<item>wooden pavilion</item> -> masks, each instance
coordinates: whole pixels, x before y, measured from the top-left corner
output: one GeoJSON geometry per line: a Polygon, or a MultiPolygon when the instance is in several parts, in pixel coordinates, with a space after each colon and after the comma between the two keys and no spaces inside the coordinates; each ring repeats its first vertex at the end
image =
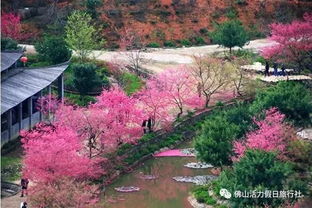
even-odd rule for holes
{"type": "Polygon", "coordinates": [[[51,94],[51,84],[57,85],[58,89],[58,95],[61,100],[64,96],[64,86],[63,73],[68,66],[68,62],[53,66],[33,68],[23,68],[25,67],[17,68],[17,62],[24,53],[15,51],[16,52],[1,52],[1,146],[9,141],[18,137],[21,129],[29,129],[42,120],[42,115],[36,107],[38,98],[44,94],[51,94]]]}

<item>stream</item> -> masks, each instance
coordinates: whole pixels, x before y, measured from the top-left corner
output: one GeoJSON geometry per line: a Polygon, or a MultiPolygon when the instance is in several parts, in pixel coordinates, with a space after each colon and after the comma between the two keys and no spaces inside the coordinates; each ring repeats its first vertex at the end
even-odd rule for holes
{"type": "MultiPolygon", "coordinates": [[[[196,162],[195,157],[162,157],[160,158],[153,158],[146,161],[141,166],[130,173],[122,176],[109,186],[105,194],[102,198],[103,206],[109,208],[192,208],[187,199],[189,193],[195,185],[191,183],[183,183],[174,181],[171,177],[178,176],[186,176],[207,175],[211,174],[209,169],[191,169],[183,166],[190,162],[196,162]],[[136,186],[140,188],[140,191],[128,193],[121,193],[114,190],[115,187],[119,187],[122,186],[136,186]],[[156,175],[158,178],[154,180],[145,180],[138,177],[143,174],[146,175],[156,175]]],[[[180,146],[179,148],[191,147],[191,143],[180,146]]]]}

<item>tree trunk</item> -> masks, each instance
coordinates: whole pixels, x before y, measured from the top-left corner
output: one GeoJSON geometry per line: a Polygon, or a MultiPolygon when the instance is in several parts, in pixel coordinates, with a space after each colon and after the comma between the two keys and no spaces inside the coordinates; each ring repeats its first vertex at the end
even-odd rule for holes
{"type": "Polygon", "coordinates": [[[177,116],[177,119],[179,119],[183,113],[183,109],[181,108],[179,108],[180,111],[177,116]]]}
{"type": "Polygon", "coordinates": [[[206,109],[209,105],[211,95],[207,95],[206,93],[205,98],[206,96],[205,103],[205,107],[206,109]]]}

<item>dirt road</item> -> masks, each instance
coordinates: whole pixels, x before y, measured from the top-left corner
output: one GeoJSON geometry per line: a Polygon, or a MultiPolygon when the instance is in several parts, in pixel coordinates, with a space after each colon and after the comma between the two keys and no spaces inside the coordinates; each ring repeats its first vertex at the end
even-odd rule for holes
{"type": "MultiPolygon", "coordinates": [[[[217,52],[221,52],[228,49],[220,47],[219,45],[207,45],[205,46],[187,47],[167,49],[162,48],[156,49],[149,49],[145,52],[141,53],[142,58],[146,63],[141,66],[155,73],[159,72],[167,68],[182,64],[191,64],[193,61],[193,55],[204,55],[211,54],[217,52]]],[[[92,56],[99,60],[118,62],[127,62],[128,58],[127,54],[128,52],[104,51],[93,51],[92,56]]],[[[266,39],[260,39],[251,41],[242,48],[249,49],[254,51],[258,51],[262,48],[266,46],[274,45],[275,43],[266,39]]],[[[26,48],[26,53],[35,53],[35,48],[31,45],[24,45],[22,44],[20,45],[26,48]]],[[[233,49],[238,49],[237,47],[233,49]]]]}

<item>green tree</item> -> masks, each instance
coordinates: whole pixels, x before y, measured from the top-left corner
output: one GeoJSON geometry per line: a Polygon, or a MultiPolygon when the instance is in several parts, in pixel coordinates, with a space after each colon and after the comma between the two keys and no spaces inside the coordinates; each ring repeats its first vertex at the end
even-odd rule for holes
{"type": "Polygon", "coordinates": [[[214,32],[210,33],[210,36],[213,42],[217,44],[221,45],[230,49],[230,53],[232,52],[232,48],[236,46],[241,47],[243,47],[248,40],[249,39],[247,33],[244,28],[242,24],[239,20],[230,20],[218,25],[214,32]]]}
{"type": "Polygon", "coordinates": [[[73,67],[74,74],[74,78],[73,83],[74,81],[74,86],[80,93],[83,96],[95,89],[101,87],[101,81],[99,77],[96,73],[96,70],[97,66],[93,64],[88,63],[86,64],[75,64],[71,67],[73,67]]]}
{"type": "Polygon", "coordinates": [[[71,55],[71,51],[68,49],[64,40],[62,37],[54,36],[45,36],[42,41],[38,42],[35,44],[35,48],[38,53],[39,58],[41,61],[45,61],[50,63],[52,64],[56,64],[64,62],[70,59],[71,55]]]}
{"type": "MultiPolygon", "coordinates": [[[[300,190],[304,195],[307,190],[306,185],[295,176],[292,166],[289,163],[278,161],[276,153],[259,150],[248,150],[245,155],[240,161],[234,164],[233,169],[222,172],[217,182],[220,188],[225,188],[233,194],[236,191],[251,191],[255,190],[264,192],[266,190],[274,191],[291,190],[300,190]]],[[[282,198],[244,198],[232,197],[230,200],[232,207],[264,207],[265,203],[274,207],[280,207],[286,200],[282,198]]]]}
{"type": "Polygon", "coordinates": [[[77,54],[82,60],[86,60],[87,56],[91,54],[92,50],[93,50],[104,44],[104,41],[98,39],[98,33],[91,21],[92,19],[90,15],[84,12],[78,11],[74,11],[68,18],[67,24],[65,28],[66,34],[65,40],[68,46],[77,53],[77,54]]]}
{"type": "Polygon", "coordinates": [[[17,50],[21,48],[19,46],[18,48],[18,43],[14,40],[10,38],[3,38],[2,36],[1,41],[1,51],[10,50],[17,50]]]}
{"type": "Polygon", "coordinates": [[[202,124],[202,128],[199,135],[195,140],[195,148],[198,153],[198,158],[203,161],[210,163],[215,166],[227,165],[231,163],[232,145],[233,139],[237,137],[238,128],[235,124],[228,122],[224,116],[220,115],[217,115],[212,118],[207,120],[202,124]]]}
{"type": "Polygon", "coordinates": [[[252,115],[250,111],[248,109],[249,105],[247,104],[240,103],[234,107],[222,112],[223,112],[223,114],[229,123],[236,124],[234,125],[238,126],[237,131],[236,138],[240,138],[244,137],[245,134],[252,129],[253,124],[252,115]]]}
{"type": "Polygon", "coordinates": [[[278,107],[279,111],[286,115],[288,119],[292,120],[297,125],[307,124],[311,124],[312,106],[312,93],[310,89],[302,84],[297,82],[286,81],[284,82],[280,82],[276,85],[265,90],[258,92],[254,101],[251,107],[251,111],[257,113],[263,111],[264,109],[268,109],[272,107],[278,107]]]}

